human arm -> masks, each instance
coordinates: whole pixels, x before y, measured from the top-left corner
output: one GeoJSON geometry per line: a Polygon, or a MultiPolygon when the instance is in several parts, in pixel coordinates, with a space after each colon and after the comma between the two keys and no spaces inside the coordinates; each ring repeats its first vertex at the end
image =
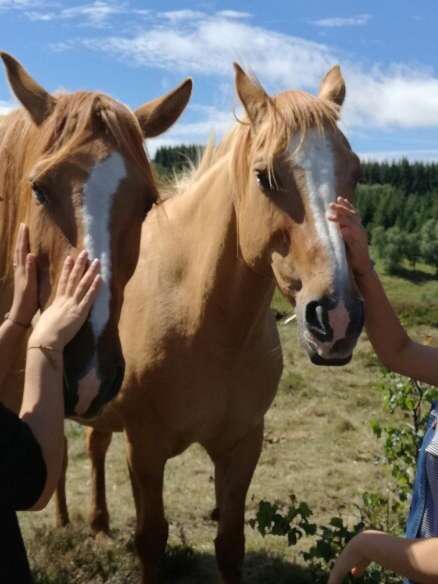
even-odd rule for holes
{"type": "Polygon", "coordinates": [[[367,333],[371,343],[379,358],[388,369],[433,385],[438,385],[438,349],[419,344],[411,339],[401,324],[393,309],[377,274],[373,268],[369,257],[367,232],[362,225],[360,215],[347,199],[339,198],[330,207],[329,220],[337,222],[347,247],[347,255],[357,283],[365,303],[365,322],[367,333]]]}
{"type": "Polygon", "coordinates": [[[56,486],[61,469],[64,452],[64,412],[63,389],[63,349],[78,331],[87,317],[98,290],[100,279],[98,275],[99,265],[97,261],[93,262],[85,272],[87,257],[86,253],[81,253],[75,263],[70,258],[66,259],[59,282],[55,298],[52,303],[42,314],[29,340],[26,364],[23,400],[20,413],[20,417],[29,427],[40,445],[47,472],[45,486],[37,502],[31,509],[35,510],[42,509],[48,502],[56,486]]]}
{"type": "Polygon", "coordinates": [[[336,562],[329,577],[328,584],[342,584],[344,578],[350,573],[354,576],[360,576],[371,562],[376,562],[385,569],[396,573],[420,584],[435,584],[438,580],[438,538],[418,539],[408,539],[397,537],[380,532],[368,530],[363,532],[352,539],[343,550],[336,562]]]}
{"type": "Polygon", "coordinates": [[[28,328],[38,308],[36,268],[36,260],[34,255],[29,252],[29,237],[28,228],[22,223],[19,228],[13,259],[14,277],[14,290],[12,306],[7,316],[0,326],[0,389],[3,385],[3,382],[6,378],[14,361],[20,343],[24,343],[28,328]]]}

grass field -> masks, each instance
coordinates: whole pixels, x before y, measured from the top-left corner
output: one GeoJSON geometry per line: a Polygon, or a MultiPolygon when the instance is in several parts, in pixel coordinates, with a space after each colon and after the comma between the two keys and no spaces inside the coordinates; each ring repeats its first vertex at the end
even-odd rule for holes
{"type": "MultiPolygon", "coordinates": [[[[382,463],[382,449],[371,432],[369,422],[373,416],[383,416],[381,397],[375,386],[382,374],[365,335],[361,338],[352,363],[344,368],[318,368],[310,364],[298,345],[295,324],[285,326],[279,322],[285,358],[285,368],[278,395],[267,417],[264,449],[249,493],[247,519],[254,515],[259,499],[287,501],[291,492],[309,503],[319,522],[337,514],[354,520],[355,506],[364,490],[386,491],[390,478],[382,463]]],[[[38,584],[94,583],[129,584],[137,581],[138,566],[133,547],[134,509],[125,461],[122,436],[115,436],[108,456],[107,487],[112,529],[112,538],[92,538],[87,523],[89,488],[89,466],[85,452],[82,427],[70,422],[66,426],[70,447],[68,491],[72,523],[67,529],[55,530],[52,503],[45,512],[21,514],[20,520],[38,584]]],[[[163,581],[190,584],[217,582],[214,554],[215,524],[208,517],[214,505],[212,467],[205,453],[195,445],[183,455],[169,462],[167,467],[165,497],[170,530],[169,548],[162,566],[163,581]]],[[[426,270],[414,275],[405,271],[400,277],[383,276],[385,286],[413,336],[421,340],[427,338],[438,346],[438,284],[426,270]]],[[[245,582],[252,584],[311,583],[311,578],[302,567],[297,548],[289,548],[281,538],[271,536],[264,539],[247,525],[247,553],[245,565],[245,582]]],[[[281,298],[276,298],[274,309],[282,314],[290,310],[281,298]]]]}

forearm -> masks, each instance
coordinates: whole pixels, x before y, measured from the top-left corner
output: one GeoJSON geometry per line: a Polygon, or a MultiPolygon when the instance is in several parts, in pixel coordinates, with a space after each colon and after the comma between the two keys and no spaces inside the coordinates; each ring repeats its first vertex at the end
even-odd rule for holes
{"type": "MultiPolygon", "coordinates": [[[[16,362],[17,354],[24,346],[27,330],[7,319],[0,326],[0,387],[5,387],[3,382],[7,377],[10,372],[13,365],[16,362]]],[[[0,400],[1,400],[1,390],[0,388],[0,400]]]]}
{"type": "Polygon", "coordinates": [[[420,584],[435,584],[438,580],[438,538],[422,539],[413,540],[396,537],[379,532],[367,531],[359,535],[355,543],[360,549],[360,553],[369,560],[376,562],[385,569],[394,572],[420,584]]]}
{"type": "Polygon", "coordinates": [[[419,344],[411,340],[396,315],[388,299],[377,274],[372,270],[357,278],[357,282],[365,303],[365,324],[369,339],[379,358],[386,367],[393,371],[433,385],[438,385],[438,349],[419,344]]]}
{"type": "Polygon", "coordinates": [[[63,363],[62,352],[46,351],[37,348],[28,350],[27,356],[23,400],[20,413],[20,417],[28,424],[41,447],[47,470],[47,478],[43,493],[33,509],[42,509],[47,503],[56,487],[61,469],[64,452],[64,405],[62,385],[63,381],[63,363]]]}
{"type": "Polygon", "coordinates": [[[357,279],[357,284],[364,299],[365,309],[365,324],[367,333],[371,343],[379,358],[385,366],[393,370],[397,371],[401,355],[404,349],[410,340],[405,330],[402,326],[390,303],[377,274],[374,270],[370,270],[357,279]]]}

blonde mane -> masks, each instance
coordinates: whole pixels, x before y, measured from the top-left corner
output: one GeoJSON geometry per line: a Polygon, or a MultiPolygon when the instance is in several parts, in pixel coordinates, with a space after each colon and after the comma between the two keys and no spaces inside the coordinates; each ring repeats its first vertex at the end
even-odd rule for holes
{"type": "Polygon", "coordinates": [[[183,193],[188,190],[210,169],[220,160],[226,156],[230,156],[230,169],[233,183],[236,187],[236,193],[244,192],[250,163],[257,153],[257,158],[263,161],[267,169],[271,174],[275,156],[280,152],[285,149],[292,135],[299,133],[302,141],[310,128],[317,128],[322,134],[327,126],[335,126],[339,117],[339,107],[333,103],[300,91],[288,91],[280,94],[276,97],[269,100],[264,119],[255,135],[247,118],[237,124],[223,139],[216,147],[214,139],[210,139],[198,164],[192,166],[189,170],[175,178],[171,187],[167,186],[168,195],[183,193]]]}
{"type": "MultiPolygon", "coordinates": [[[[72,94],[63,94],[56,96],[56,107],[51,116],[40,126],[35,126],[25,109],[19,109],[2,119],[0,125],[0,193],[2,193],[2,212],[0,218],[0,231],[2,239],[2,252],[0,256],[0,282],[10,275],[12,252],[17,230],[21,221],[27,221],[31,198],[27,174],[38,159],[38,169],[42,172],[47,170],[67,157],[74,149],[91,141],[98,135],[104,134],[125,157],[132,161],[152,189],[155,184],[143,144],[143,135],[137,119],[126,107],[109,97],[93,92],[79,92],[72,94]]],[[[154,196],[158,200],[158,191],[154,196]]]]}

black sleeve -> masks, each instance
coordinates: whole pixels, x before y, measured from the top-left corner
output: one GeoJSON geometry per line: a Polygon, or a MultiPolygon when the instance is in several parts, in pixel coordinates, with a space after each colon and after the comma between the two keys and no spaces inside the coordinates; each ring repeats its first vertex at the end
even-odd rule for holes
{"type": "Polygon", "coordinates": [[[23,510],[32,507],[40,497],[46,481],[46,467],[39,444],[33,434],[28,425],[15,414],[0,404],[0,499],[5,507],[15,510],[23,510]]]}

